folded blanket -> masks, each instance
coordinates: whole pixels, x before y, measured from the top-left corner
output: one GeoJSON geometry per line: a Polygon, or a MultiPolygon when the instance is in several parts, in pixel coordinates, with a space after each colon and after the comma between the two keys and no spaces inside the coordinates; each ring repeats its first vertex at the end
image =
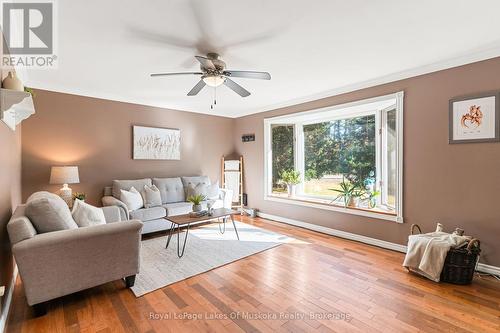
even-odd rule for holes
{"type": "Polygon", "coordinates": [[[232,202],[239,202],[240,200],[240,172],[232,171],[228,171],[230,172],[224,172],[225,182],[225,188],[233,191],[233,195],[232,202]]]}
{"type": "Polygon", "coordinates": [[[431,233],[414,235],[409,236],[407,251],[403,266],[416,272],[434,281],[439,282],[441,273],[443,268],[446,256],[450,248],[456,248],[465,245],[471,238],[467,236],[461,236],[454,234],[450,234],[442,232],[435,232],[431,233]]]}

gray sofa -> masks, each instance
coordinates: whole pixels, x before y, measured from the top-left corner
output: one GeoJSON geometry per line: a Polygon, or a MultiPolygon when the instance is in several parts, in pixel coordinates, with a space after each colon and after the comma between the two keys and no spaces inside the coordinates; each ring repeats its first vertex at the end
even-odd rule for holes
{"type": "MultiPolygon", "coordinates": [[[[186,214],[192,211],[192,203],[187,202],[187,186],[190,184],[196,186],[201,183],[207,185],[211,184],[209,176],[195,176],[193,177],[153,178],[148,178],[133,180],[114,180],[112,186],[104,188],[104,196],[102,199],[103,206],[119,206],[122,219],[136,219],[141,220],[144,224],[142,232],[144,234],[169,229],[171,224],[164,217],[186,214]],[[133,187],[139,191],[143,189],[145,185],[150,186],[154,184],[160,191],[162,202],[161,206],[131,210],[120,200],[121,190],[129,190],[133,187]]],[[[232,190],[220,189],[218,198],[214,201],[213,208],[226,208],[230,209],[232,205],[232,190]]],[[[202,205],[205,209],[207,204],[206,200],[202,205]]]]}
{"type": "MultiPolygon", "coordinates": [[[[118,207],[106,207],[102,208],[106,220],[106,224],[83,227],[76,226],[65,230],[52,231],[42,230],[38,218],[35,224],[28,218],[30,206],[30,198],[26,204],[18,206],[7,225],[8,232],[12,247],[12,251],[16,261],[23,284],[28,304],[34,306],[38,314],[43,314],[43,302],[112,281],[125,278],[127,286],[132,286],[139,270],[140,260],[140,247],[142,223],[138,220],[122,221],[118,207]]],[[[53,227],[54,223],[50,219],[51,215],[55,221],[63,216],[71,216],[69,209],[62,199],[55,195],[47,192],[38,192],[31,196],[44,202],[42,217],[47,220],[46,226],[53,227]],[[54,208],[50,206],[58,199],[63,204],[54,208]]]]}

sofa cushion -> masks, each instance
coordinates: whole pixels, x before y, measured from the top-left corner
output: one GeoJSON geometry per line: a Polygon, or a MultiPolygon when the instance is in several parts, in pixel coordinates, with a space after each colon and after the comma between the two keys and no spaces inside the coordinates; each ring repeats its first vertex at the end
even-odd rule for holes
{"type": "Polygon", "coordinates": [[[192,196],[196,196],[200,195],[204,197],[206,200],[208,193],[208,186],[203,183],[198,183],[196,186],[192,183],[191,183],[187,185],[186,190],[186,196],[188,201],[192,196]]]}
{"type": "Polygon", "coordinates": [[[101,208],[95,207],[77,199],[74,203],[72,211],[73,218],[79,227],[85,227],[97,225],[106,224],[106,219],[103,211],[101,208]]]}
{"type": "Polygon", "coordinates": [[[215,209],[224,208],[224,205],[223,200],[219,199],[215,200],[211,200],[212,202],[212,208],[215,209]]]}
{"type": "Polygon", "coordinates": [[[220,198],[220,194],[219,181],[215,181],[217,182],[212,184],[208,186],[207,187],[207,199],[212,200],[216,200],[220,198]]]}
{"type": "Polygon", "coordinates": [[[211,185],[210,178],[207,176],[193,176],[191,177],[181,177],[184,188],[187,190],[188,185],[191,184],[196,187],[200,183],[205,185],[207,186],[211,185]]]}
{"type": "Polygon", "coordinates": [[[47,192],[36,192],[29,197],[26,204],[25,213],[32,223],[38,233],[44,233],[48,232],[79,228],[75,221],[74,221],[68,206],[64,200],[57,195],[47,192]]]}
{"type": "Polygon", "coordinates": [[[130,212],[131,211],[136,210],[141,208],[144,206],[143,197],[135,187],[132,187],[129,191],[121,189],[121,193],[120,200],[126,205],[130,212]]]}
{"type": "Polygon", "coordinates": [[[183,184],[180,177],[176,177],[174,178],[153,178],[153,183],[160,191],[161,196],[163,204],[179,202],[183,202],[186,201],[185,193],[184,189],[183,184]]]}
{"type": "Polygon", "coordinates": [[[167,216],[173,216],[187,214],[192,211],[193,204],[189,202],[180,202],[176,203],[170,203],[163,205],[167,212],[167,216]]]}
{"type": "Polygon", "coordinates": [[[138,190],[142,191],[145,185],[151,186],[153,181],[149,178],[144,178],[146,179],[130,180],[113,180],[112,189],[112,194],[116,199],[120,199],[121,193],[121,189],[129,191],[132,186],[138,190]]]}
{"type": "Polygon", "coordinates": [[[145,221],[153,220],[162,218],[166,216],[166,209],[163,207],[153,207],[149,208],[143,208],[133,211],[129,212],[132,219],[136,219],[140,220],[144,222],[145,221]]]}
{"type": "Polygon", "coordinates": [[[153,184],[154,185],[150,186],[145,185],[142,192],[141,193],[143,197],[144,205],[145,208],[157,207],[162,205],[162,201],[161,194],[158,188],[153,184]]]}

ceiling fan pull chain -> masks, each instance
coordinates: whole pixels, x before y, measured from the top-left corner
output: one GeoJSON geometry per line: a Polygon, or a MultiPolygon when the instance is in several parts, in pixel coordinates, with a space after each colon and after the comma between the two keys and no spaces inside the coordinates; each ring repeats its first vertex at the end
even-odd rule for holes
{"type": "Polygon", "coordinates": [[[214,105],[215,104],[211,103],[210,109],[213,110],[214,106],[214,105]]]}

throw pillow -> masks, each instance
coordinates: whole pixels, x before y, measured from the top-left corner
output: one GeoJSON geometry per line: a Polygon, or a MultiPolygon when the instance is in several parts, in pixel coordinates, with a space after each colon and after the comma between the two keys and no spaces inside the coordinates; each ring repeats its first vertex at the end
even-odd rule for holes
{"type": "Polygon", "coordinates": [[[79,227],[85,227],[97,225],[106,224],[106,221],[104,213],[102,209],[88,204],[82,201],[77,199],[74,203],[72,213],[73,218],[79,227]]]}
{"type": "Polygon", "coordinates": [[[149,185],[144,185],[144,191],[142,192],[144,201],[144,206],[145,208],[149,208],[153,207],[160,206],[162,205],[162,201],[160,191],[156,186],[157,185],[147,186],[149,185]]]}
{"type": "Polygon", "coordinates": [[[133,187],[131,187],[129,191],[128,191],[121,189],[121,193],[120,200],[126,205],[130,212],[131,211],[138,210],[144,206],[142,195],[133,187]]]}
{"type": "Polygon", "coordinates": [[[219,181],[217,181],[217,182],[208,186],[207,191],[207,198],[210,200],[215,200],[219,199],[219,191],[220,193],[219,185],[219,181]]]}
{"type": "Polygon", "coordinates": [[[196,186],[190,183],[187,187],[187,198],[197,195],[201,195],[207,198],[208,186],[202,183],[197,184],[196,186]]]}
{"type": "Polygon", "coordinates": [[[25,214],[30,220],[38,233],[43,233],[78,228],[78,226],[73,219],[68,206],[64,200],[55,194],[47,192],[36,192],[28,198],[25,210],[25,214]]]}

